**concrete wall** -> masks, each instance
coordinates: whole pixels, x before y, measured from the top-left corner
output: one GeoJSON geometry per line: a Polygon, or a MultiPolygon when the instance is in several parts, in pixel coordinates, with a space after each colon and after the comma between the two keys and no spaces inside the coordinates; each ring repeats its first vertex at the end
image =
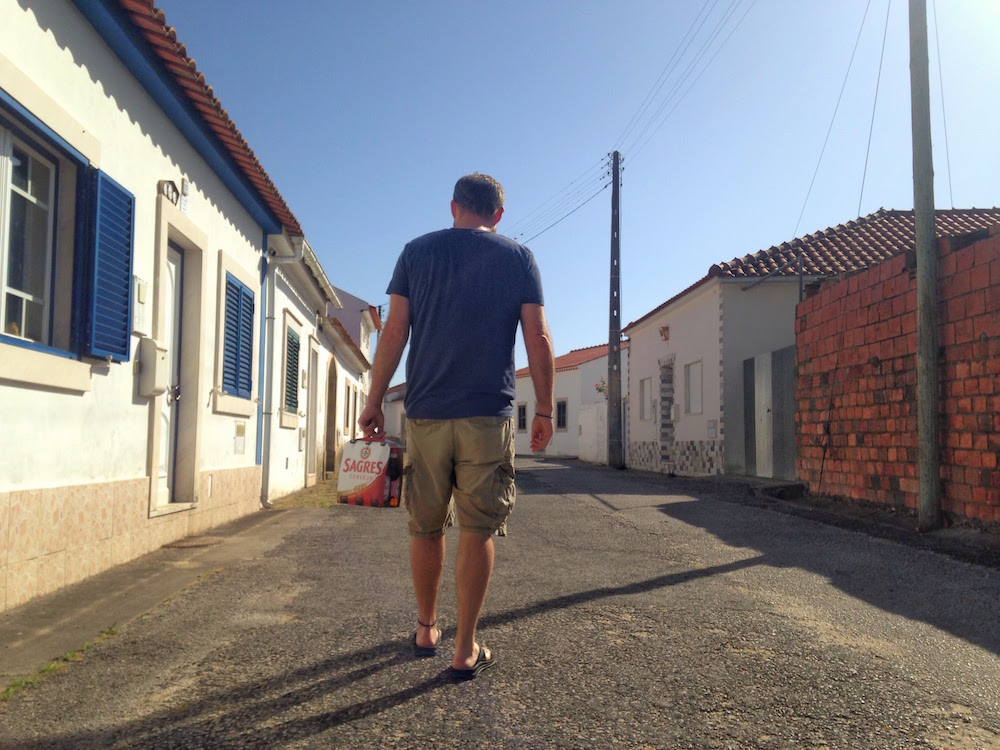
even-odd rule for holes
{"type": "Polygon", "coordinates": [[[606,465],[608,461],[607,418],[607,401],[581,405],[579,415],[580,434],[579,445],[579,458],[587,462],[606,465]]]}
{"type": "MultiPolygon", "coordinates": [[[[843,280],[824,284],[820,291],[797,306],[799,474],[813,492],[914,508],[918,505],[918,442],[916,416],[916,286],[913,256],[900,256],[843,280]]],[[[990,237],[968,244],[959,238],[939,242],[939,341],[942,351],[939,367],[940,390],[942,509],[947,513],[990,522],[1000,521],[1000,309],[1000,229],[994,229],[990,237]]]]}
{"type": "MultiPolygon", "coordinates": [[[[544,455],[564,457],[576,457],[580,455],[582,430],[581,423],[581,410],[589,405],[606,402],[606,396],[594,388],[601,377],[607,378],[608,360],[606,355],[578,365],[574,368],[556,371],[554,385],[555,402],[565,400],[567,405],[567,425],[565,429],[557,428],[544,455]]],[[[533,417],[535,400],[533,386],[529,375],[517,378],[514,414],[517,419],[517,405],[525,405],[527,413],[526,429],[516,431],[515,445],[517,454],[522,455],[530,454],[530,424],[533,417]]],[[[628,349],[621,352],[622,382],[623,397],[628,390],[628,349]]]]}
{"type": "Polygon", "coordinates": [[[768,279],[751,287],[753,281],[730,279],[722,281],[723,395],[723,430],[725,449],[725,471],[729,474],[746,474],[744,430],[744,389],[743,366],[744,360],[792,346],[795,342],[795,311],[799,295],[798,277],[768,279]]]}
{"type": "Polygon", "coordinates": [[[694,475],[717,473],[722,471],[721,388],[721,295],[719,279],[711,279],[653,316],[628,330],[629,346],[627,463],[630,467],[667,473],[671,472],[694,475]],[[701,413],[687,413],[684,402],[685,384],[685,366],[701,362],[701,413]],[[641,419],[640,381],[648,377],[651,385],[647,419],[641,419]],[[670,405],[663,403],[665,393],[672,393],[677,409],[671,414],[670,405]],[[666,341],[659,330],[665,327],[670,329],[666,341]],[[668,369],[671,373],[669,387],[664,381],[668,369]]]}
{"type": "MultiPolygon", "coordinates": [[[[143,305],[135,294],[135,317],[128,363],[94,361],[0,342],[0,453],[0,611],[178,539],[259,509],[263,473],[257,463],[261,301],[261,264],[265,233],[70,2],[1,3],[0,88],[87,160],[135,196],[134,274],[145,286],[143,305]],[[165,397],[138,395],[137,344],[144,335],[164,342],[168,242],[183,249],[180,400],[177,407],[177,466],[173,496],[165,496],[158,469],[161,448],[168,440],[159,418],[165,397]],[[226,270],[235,274],[255,295],[251,399],[221,394],[222,284],[226,270]],[[189,195],[175,205],[157,192],[161,180],[189,185],[189,195]]],[[[63,208],[74,206],[75,179],[61,160],[60,224],[56,228],[57,265],[72,248],[73,221],[63,208]]],[[[58,320],[52,343],[67,347],[69,317],[58,320]]],[[[58,284],[71,282],[71,270],[58,284]]]]}

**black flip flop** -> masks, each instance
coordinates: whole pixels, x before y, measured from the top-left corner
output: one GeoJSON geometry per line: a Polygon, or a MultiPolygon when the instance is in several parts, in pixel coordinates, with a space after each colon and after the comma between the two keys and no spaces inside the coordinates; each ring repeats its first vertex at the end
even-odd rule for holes
{"type": "Polygon", "coordinates": [[[411,640],[414,656],[419,657],[432,657],[437,655],[437,644],[430,646],[421,646],[417,644],[417,634],[415,631],[411,640]]]}
{"type": "Polygon", "coordinates": [[[475,663],[471,668],[465,669],[458,669],[451,666],[451,673],[454,678],[464,680],[470,680],[475,678],[483,671],[495,665],[496,661],[495,654],[491,651],[488,659],[486,656],[486,648],[480,644],[480,649],[479,654],[475,663]]]}

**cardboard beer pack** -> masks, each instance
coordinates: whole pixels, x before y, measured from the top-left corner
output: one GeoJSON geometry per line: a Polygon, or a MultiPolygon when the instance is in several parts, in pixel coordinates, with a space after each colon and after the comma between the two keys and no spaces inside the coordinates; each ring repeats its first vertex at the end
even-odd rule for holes
{"type": "Polygon", "coordinates": [[[337,494],[339,503],[377,507],[395,507],[399,505],[401,496],[402,457],[399,445],[391,441],[386,441],[359,439],[345,444],[338,474],[337,494]]]}

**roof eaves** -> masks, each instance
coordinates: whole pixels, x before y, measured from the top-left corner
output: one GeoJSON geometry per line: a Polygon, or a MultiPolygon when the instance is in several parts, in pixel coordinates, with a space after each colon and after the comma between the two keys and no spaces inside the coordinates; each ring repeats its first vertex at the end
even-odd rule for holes
{"type": "MultiPolygon", "coordinates": [[[[188,57],[186,47],[177,41],[175,29],[166,25],[164,12],[154,6],[152,0],[116,0],[118,5],[138,36],[148,45],[151,59],[159,62],[164,75],[175,84],[178,94],[185,98],[194,115],[221,147],[221,151],[233,160],[234,168],[275,218],[290,234],[303,235],[301,227],[261,164],[214,94],[213,89],[204,82],[204,76],[198,71],[194,60],[188,57]]],[[[77,0],[77,5],[93,8],[95,3],[77,0]]]]}

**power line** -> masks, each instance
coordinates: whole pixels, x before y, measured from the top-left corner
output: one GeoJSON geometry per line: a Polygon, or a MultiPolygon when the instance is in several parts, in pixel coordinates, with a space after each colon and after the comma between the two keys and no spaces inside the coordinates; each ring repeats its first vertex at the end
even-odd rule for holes
{"type": "Polygon", "coordinates": [[[694,36],[698,33],[719,0],[712,0],[712,5],[705,17],[701,18],[710,0],[705,0],[698,14],[651,88],[642,103],[633,115],[625,129],[616,142],[613,150],[618,150],[651,105],[653,100],[662,88],[670,74],[675,68],[694,40],[694,36]]]}
{"type": "Polygon", "coordinates": [[[524,241],[523,245],[526,244],[550,229],[574,213],[595,198],[608,187],[609,183],[603,185],[599,190],[571,211],[541,231],[524,241]]]}
{"type": "MultiPolygon", "coordinates": [[[[676,101],[671,109],[663,116],[645,139],[631,153],[632,159],[640,153],[683,101],[722,50],[756,4],[757,0],[753,0],[744,13],[731,29],[723,41],[716,49],[712,56],[683,93],[676,101]]],[[[725,23],[730,19],[735,11],[735,3],[721,25],[717,25],[709,43],[717,37],[725,23]]],[[[658,118],[669,102],[669,98],[661,106],[656,115],[658,118]]],[[[695,62],[703,58],[705,54],[701,54],[695,62]]]]}
{"type": "MultiPolygon", "coordinates": [[[[636,148],[632,156],[640,152],[676,109],[714,60],[757,2],[752,0],[746,10],[722,41],[712,53],[713,46],[745,0],[732,0],[714,24],[678,77],[674,75],[712,17],[721,0],[705,0],[684,36],[644,99],[630,119],[618,140],[615,149],[621,151],[617,144],[629,142],[628,148],[636,148]],[[665,98],[660,95],[673,78],[665,98]],[[672,101],[674,106],[664,113],[672,101]]],[[[506,230],[507,235],[520,242],[528,242],[557,225],[591,201],[611,184],[608,158],[605,158],[528,214],[521,218],[506,230]]]]}
{"type": "Polygon", "coordinates": [[[598,170],[607,168],[608,160],[606,156],[590,167],[582,174],[530,212],[519,219],[507,228],[508,235],[512,236],[516,229],[528,224],[534,220],[536,214],[543,211],[543,209],[548,210],[553,201],[560,201],[564,199],[566,194],[581,180],[589,176],[593,180],[593,173],[598,170]]]}
{"type": "Polygon", "coordinates": [[[866,179],[871,144],[874,125],[875,113],[877,104],[882,68],[884,60],[885,47],[889,22],[889,18],[891,6],[891,0],[887,4],[887,11],[882,43],[882,48],[878,73],[869,134],[859,200],[857,215],[861,217],[861,210],[864,187],[866,179]]]}
{"type": "Polygon", "coordinates": [[[717,20],[707,39],[703,42],[680,76],[674,83],[670,90],[652,117],[648,119],[644,127],[626,148],[627,153],[631,150],[646,134],[687,81],[693,71],[704,57],[708,48],[717,37],[721,29],[728,20],[741,0],[733,0],[719,21],[717,20]]]}
{"type": "Polygon", "coordinates": [[[797,237],[800,224],[821,164],[844,92],[852,65],[860,42],[861,36],[870,7],[872,0],[868,0],[857,38],[849,63],[834,111],[814,173],[792,236],[797,237]]]}
{"type": "Polygon", "coordinates": [[[540,230],[545,231],[555,225],[574,212],[592,198],[594,187],[598,188],[597,193],[608,185],[607,180],[599,180],[588,183],[569,196],[564,201],[536,219],[532,224],[524,228],[512,238],[521,241],[526,235],[538,236],[540,230]]]}
{"type": "Polygon", "coordinates": [[[561,197],[554,203],[535,214],[531,219],[522,222],[514,229],[509,230],[509,235],[513,237],[528,235],[539,226],[548,222],[556,215],[564,212],[578,203],[582,196],[588,195],[593,188],[608,178],[603,172],[589,179],[561,197]]]}
{"type": "Polygon", "coordinates": [[[946,116],[945,111],[945,105],[941,56],[936,9],[936,0],[932,0],[932,8],[934,20],[935,42],[939,74],[939,84],[941,92],[941,100],[944,135],[946,154],[946,163],[948,179],[950,204],[953,209],[955,207],[952,190],[952,181],[950,165],[950,155],[948,145],[948,133],[946,116]]]}

